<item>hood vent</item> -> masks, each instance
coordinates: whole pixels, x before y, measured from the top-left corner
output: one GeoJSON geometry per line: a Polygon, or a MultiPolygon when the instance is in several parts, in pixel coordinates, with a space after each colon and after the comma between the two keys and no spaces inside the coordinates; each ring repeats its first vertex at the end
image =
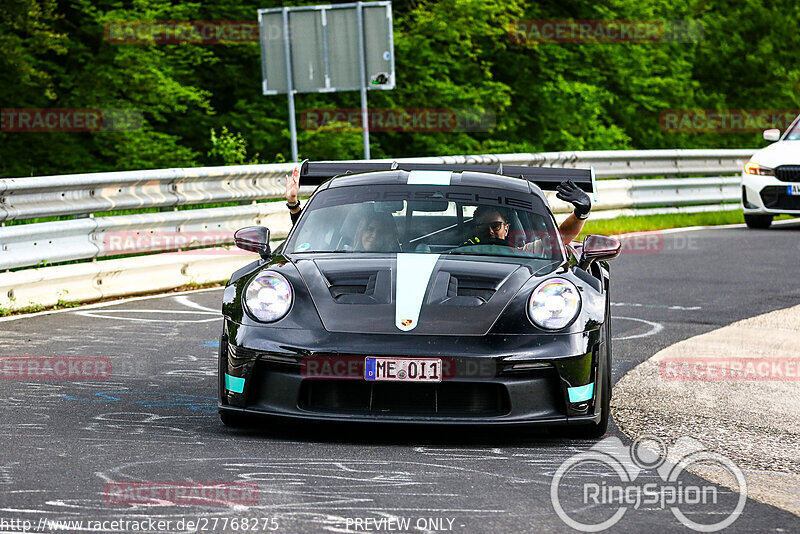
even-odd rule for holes
{"type": "Polygon", "coordinates": [[[505,278],[483,277],[461,273],[457,274],[440,271],[436,276],[435,281],[428,302],[434,304],[449,306],[479,306],[487,302],[494,294],[505,278]]]}
{"type": "Polygon", "coordinates": [[[325,273],[331,296],[337,303],[364,304],[370,304],[389,303],[391,292],[391,273],[387,271],[367,272],[348,272],[325,273]]]}

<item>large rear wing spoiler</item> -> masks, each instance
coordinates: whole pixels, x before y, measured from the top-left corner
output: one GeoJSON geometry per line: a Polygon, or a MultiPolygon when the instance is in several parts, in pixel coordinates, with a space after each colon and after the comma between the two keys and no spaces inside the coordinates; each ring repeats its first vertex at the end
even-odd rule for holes
{"type": "Polygon", "coordinates": [[[525,179],[534,183],[543,190],[554,190],[563,180],[571,179],[581,190],[596,194],[595,176],[594,168],[586,169],[519,166],[504,165],[502,164],[492,165],[420,163],[378,161],[374,162],[311,162],[307,160],[301,163],[300,178],[300,185],[318,185],[326,180],[339,175],[391,170],[422,171],[481,172],[525,179]]]}

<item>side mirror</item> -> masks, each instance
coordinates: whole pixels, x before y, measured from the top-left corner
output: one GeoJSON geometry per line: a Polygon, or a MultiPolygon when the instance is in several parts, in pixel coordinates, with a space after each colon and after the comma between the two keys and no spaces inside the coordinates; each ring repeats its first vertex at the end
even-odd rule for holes
{"type": "Polygon", "coordinates": [[[620,254],[622,245],[619,239],[615,237],[596,235],[589,235],[584,238],[581,256],[579,262],[579,268],[586,270],[595,261],[610,260],[617,257],[620,254]]]}
{"type": "Polygon", "coordinates": [[[270,231],[268,228],[260,226],[252,226],[237,230],[234,235],[234,242],[237,247],[244,250],[257,253],[265,260],[269,259],[271,255],[270,244],[269,246],[270,231]]]}
{"type": "Polygon", "coordinates": [[[771,142],[778,141],[780,137],[780,129],[768,129],[763,131],[763,138],[766,140],[771,142]]]}

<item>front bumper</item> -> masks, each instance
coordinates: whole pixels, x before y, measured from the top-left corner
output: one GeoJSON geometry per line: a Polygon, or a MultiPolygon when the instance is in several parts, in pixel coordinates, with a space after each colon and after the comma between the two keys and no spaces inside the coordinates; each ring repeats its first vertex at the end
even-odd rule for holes
{"type": "Polygon", "coordinates": [[[797,182],[787,182],[779,180],[773,176],[754,175],[742,173],[742,202],[744,214],[786,214],[800,216],[800,196],[787,194],[787,187],[797,182]]]}
{"type": "Polygon", "coordinates": [[[437,336],[345,334],[243,326],[226,318],[219,353],[219,409],[223,411],[308,420],[427,424],[512,425],[557,425],[598,423],[602,414],[597,399],[601,398],[605,359],[597,357],[605,352],[599,328],[584,333],[513,336],[437,336]],[[442,359],[445,369],[442,383],[432,384],[365,381],[357,364],[367,356],[437,357],[442,359]],[[319,361],[328,363],[327,373],[309,372],[310,368],[319,369],[319,361]],[[329,365],[341,361],[341,366],[329,365]]]}

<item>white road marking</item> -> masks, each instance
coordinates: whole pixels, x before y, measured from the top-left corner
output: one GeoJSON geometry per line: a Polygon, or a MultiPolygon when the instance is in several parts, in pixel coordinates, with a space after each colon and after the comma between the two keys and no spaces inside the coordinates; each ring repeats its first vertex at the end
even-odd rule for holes
{"type": "Polygon", "coordinates": [[[641,307],[648,308],[664,309],[679,310],[690,310],[688,311],[703,309],[699,306],[690,306],[668,305],[653,304],[631,303],[627,303],[613,302],[609,305],[614,306],[641,307]]]}
{"type": "Polygon", "coordinates": [[[215,318],[192,320],[168,319],[172,323],[201,323],[214,321],[222,317],[221,312],[214,309],[203,306],[189,299],[187,295],[173,297],[174,301],[193,310],[151,309],[132,309],[128,310],[124,309],[116,309],[104,310],[100,312],[90,311],[76,311],[75,313],[82,316],[139,322],[164,322],[164,319],[151,319],[131,317],[120,317],[110,316],[107,314],[134,313],[184,314],[207,315],[213,315],[215,318]]]}
{"type": "Polygon", "coordinates": [[[623,317],[613,316],[614,320],[618,319],[635,321],[640,322],[647,324],[651,326],[650,330],[642,334],[638,334],[629,336],[619,337],[612,337],[612,340],[618,341],[648,337],[656,334],[663,330],[663,325],[659,323],[642,319],[629,317],[623,317]]]}
{"type": "Polygon", "coordinates": [[[75,308],[67,308],[55,310],[49,310],[28,314],[13,315],[4,317],[0,317],[0,322],[13,321],[28,318],[63,313],[76,313],[84,310],[102,308],[137,301],[173,297],[177,294],[190,294],[199,293],[222,290],[222,286],[209,288],[188,290],[181,292],[174,292],[161,294],[122,298],[96,303],[83,305],[75,308]]]}
{"type": "Polygon", "coordinates": [[[174,297],[175,302],[177,302],[188,307],[203,311],[213,312],[214,314],[221,315],[221,311],[216,309],[206,307],[199,304],[190,300],[188,296],[182,295],[180,296],[174,297]]]}

